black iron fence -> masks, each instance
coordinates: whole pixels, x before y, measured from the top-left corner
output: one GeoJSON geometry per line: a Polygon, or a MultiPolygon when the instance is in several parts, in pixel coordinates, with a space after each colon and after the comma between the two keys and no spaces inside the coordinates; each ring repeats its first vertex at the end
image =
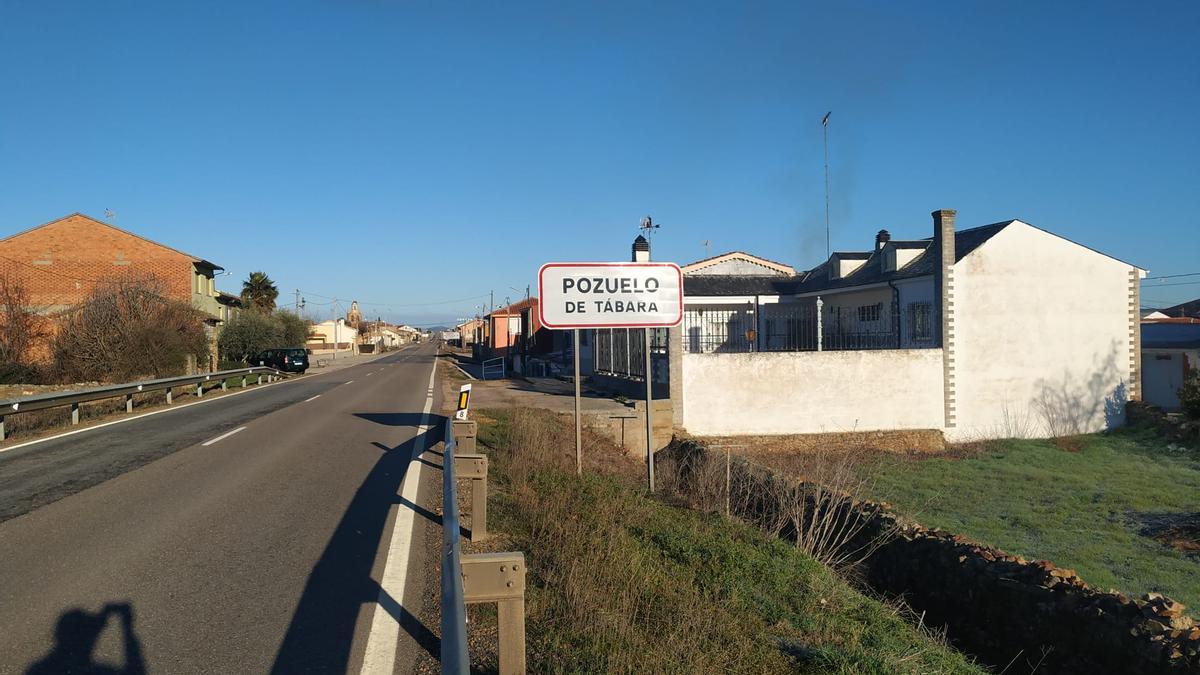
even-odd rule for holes
{"type": "Polygon", "coordinates": [[[737,353],[761,351],[829,351],[933,347],[932,304],[924,302],[908,303],[901,313],[890,301],[850,305],[825,303],[819,307],[815,301],[737,306],[688,307],[685,311],[683,325],[683,348],[686,353],[737,353]]]}
{"type": "MultiPolygon", "coordinates": [[[[645,329],[640,328],[628,329],[615,329],[595,329],[593,336],[593,368],[597,373],[635,379],[645,379],[645,329]]],[[[655,381],[662,379],[665,370],[668,353],[667,329],[651,329],[651,357],[655,381]]]]}

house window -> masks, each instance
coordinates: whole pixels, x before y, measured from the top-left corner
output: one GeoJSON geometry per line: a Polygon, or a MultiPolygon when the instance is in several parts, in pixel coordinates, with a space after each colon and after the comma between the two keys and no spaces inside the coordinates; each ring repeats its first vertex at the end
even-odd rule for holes
{"type": "Polygon", "coordinates": [[[914,342],[930,342],[933,338],[932,313],[932,304],[928,302],[921,302],[908,304],[909,324],[909,339],[914,342]]]}
{"type": "Polygon", "coordinates": [[[858,314],[858,320],[861,322],[875,322],[880,320],[882,307],[882,303],[875,303],[877,304],[860,306],[857,308],[858,314]]]}

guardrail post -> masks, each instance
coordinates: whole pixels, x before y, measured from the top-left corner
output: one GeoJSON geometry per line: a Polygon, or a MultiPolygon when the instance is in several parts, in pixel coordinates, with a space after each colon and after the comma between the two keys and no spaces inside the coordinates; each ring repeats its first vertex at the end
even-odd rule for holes
{"type": "Polygon", "coordinates": [[[169,387],[166,390],[166,402],[168,405],[172,404],[173,398],[173,389],[169,387]]]}
{"type": "Polygon", "coordinates": [[[457,478],[471,479],[472,492],[471,513],[471,533],[470,540],[474,542],[481,541],[487,537],[487,492],[488,461],[486,455],[476,453],[477,422],[473,421],[456,420],[452,422],[452,430],[456,447],[454,471],[457,478]]]}
{"type": "Polygon", "coordinates": [[[126,394],[125,399],[125,403],[126,413],[133,413],[133,394],[126,394]]]}
{"type": "Polygon", "coordinates": [[[499,650],[499,673],[505,675],[525,672],[525,616],[524,607],[525,585],[525,562],[523,552],[505,552],[464,555],[461,562],[464,598],[465,604],[476,604],[496,601],[498,610],[499,650]]]}
{"type": "Polygon", "coordinates": [[[198,383],[196,386],[196,394],[197,398],[202,398],[203,394],[203,383],[198,383]]]}
{"type": "Polygon", "coordinates": [[[4,417],[0,415],[0,442],[6,439],[5,432],[5,424],[4,417]]]}
{"type": "Polygon", "coordinates": [[[487,492],[488,459],[486,455],[478,454],[455,454],[454,461],[454,469],[456,478],[471,479],[472,492],[470,541],[475,542],[481,541],[487,537],[487,492]]]}
{"type": "Polygon", "coordinates": [[[260,385],[263,383],[263,377],[260,373],[257,377],[257,384],[260,385]]]}
{"type": "Polygon", "coordinates": [[[71,403],[71,422],[73,426],[79,424],[80,418],[80,407],[79,403],[71,403]]]}
{"type": "Polygon", "coordinates": [[[246,388],[248,383],[248,375],[244,373],[242,380],[241,388],[246,388]]]}
{"type": "Polygon", "coordinates": [[[224,378],[223,378],[221,382],[221,387],[222,391],[227,391],[228,389],[228,380],[224,378]]]}
{"type": "Polygon", "coordinates": [[[452,422],[452,430],[456,447],[456,452],[460,451],[467,454],[474,454],[476,449],[477,422],[468,420],[456,420],[452,422]]]}

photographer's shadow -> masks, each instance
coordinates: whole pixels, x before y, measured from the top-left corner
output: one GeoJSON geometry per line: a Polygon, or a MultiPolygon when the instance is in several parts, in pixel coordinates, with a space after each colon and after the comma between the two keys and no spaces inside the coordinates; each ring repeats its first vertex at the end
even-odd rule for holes
{"type": "Polygon", "coordinates": [[[95,675],[143,675],[146,671],[140,644],[133,630],[133,609],[128,603],[107,604],[98,614],[77,608],[67,611],[60,615],[55,630],[55,645],[50,653],[29,667],[26,675],[47,675],[65,673],[95,675]],[[118,617],[124,653],[124,668],[93,662],[93,653],[100,638],[108,623],[110,615],[118,617]]]}

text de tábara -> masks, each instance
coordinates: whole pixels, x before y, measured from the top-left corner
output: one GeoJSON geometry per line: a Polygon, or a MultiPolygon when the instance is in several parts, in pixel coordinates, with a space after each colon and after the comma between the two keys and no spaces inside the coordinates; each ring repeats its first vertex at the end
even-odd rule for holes
{"type": "MultiPolygon", "coordinates": [[[[661,285],[658,279],[651,277],[643,280],[635,277],[567,277],[562,280],[563,294],[578,293],[603,295],[656,293],[661,285]]],[[[656,300],[641,301],[618,299],[591,300],[595,313],[655,313],[659,311],[656,300]]],[[[586,301],[567,301],[566,306],[566,313],[587,313],[586,301]]]]}

